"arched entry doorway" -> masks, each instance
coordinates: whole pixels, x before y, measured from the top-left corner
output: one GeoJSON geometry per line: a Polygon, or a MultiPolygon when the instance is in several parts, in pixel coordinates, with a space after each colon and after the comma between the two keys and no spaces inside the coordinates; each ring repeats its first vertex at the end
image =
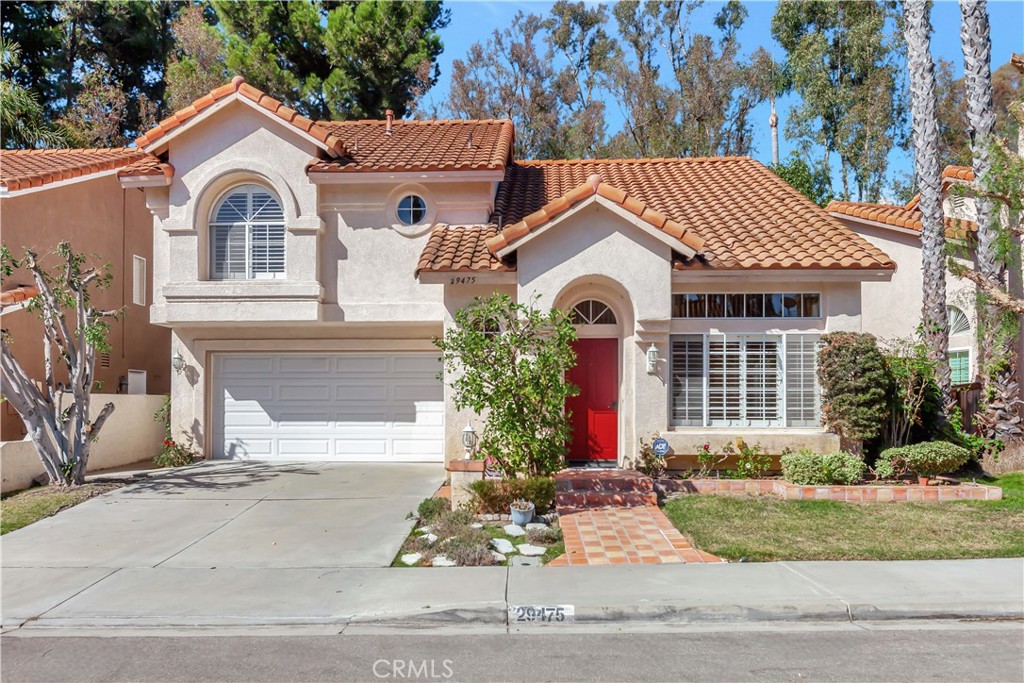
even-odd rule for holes
{"type": "Polygon", "coordinates": [[[569,460],[576,463],[587,462],[615,464],[618,458],[618,426],[619,346],[618,321],[614,311],[605,303],[596,299],[584,299],[572,308],[572,319],[577,328],[578,337],[574,344],[577,360],[576,366],[568,372],[567,379],[581,389],[579,394],[566,400],[566,409],[571,412],[572,440],[569,452],[569,460]]]}

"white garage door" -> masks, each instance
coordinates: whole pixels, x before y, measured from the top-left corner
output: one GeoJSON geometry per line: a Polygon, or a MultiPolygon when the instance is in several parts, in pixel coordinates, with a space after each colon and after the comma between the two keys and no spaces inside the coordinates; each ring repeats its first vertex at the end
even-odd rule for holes
{"type": "Polygon", "coordinates": [[[313,354],[290,353],[268,354],[221,354],[213,356],[213,410],[215,457],[264,460],[338,460],[387,462],[443,460],[443,387],[437,376],[441,366],[436,353],[375,354],[351,353],[313,354]]]}

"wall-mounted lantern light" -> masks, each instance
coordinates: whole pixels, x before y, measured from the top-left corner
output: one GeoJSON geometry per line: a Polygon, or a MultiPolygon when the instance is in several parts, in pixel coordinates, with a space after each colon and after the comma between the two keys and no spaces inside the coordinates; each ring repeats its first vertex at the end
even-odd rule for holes
{"type": "Polygon", "coordinates": [[[656,371],[657,363],[659,359],[659,353],[656,345],[652,343],[646,351],[647,369],[648,374],[654,374],[656,371]]]}
{"type": "Polygon", "coordinates": [[[180,351],[176,351],[171,360],[172,369],[173,368],[177,374],[181,374],[185,368],[186,365],[185,360],[180,353],[180,351]]]}
{"type": "Polygon", "coordinates": [[[469,423],[467,425],[462,432],[462,443],[465,449],[465,459],[471,459],[473,452],[478,442],[478,435],[469,423]]]}

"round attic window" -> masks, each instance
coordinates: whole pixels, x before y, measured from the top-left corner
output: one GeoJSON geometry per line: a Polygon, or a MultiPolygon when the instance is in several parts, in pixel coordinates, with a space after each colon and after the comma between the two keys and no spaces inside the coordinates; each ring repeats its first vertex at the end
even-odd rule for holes
{"type": "Polygon", "coordinates": [[[401,198],[397,206],[397,216],[400,222],[405,225],[415,225],[421,223],[425,219],[427,211],[427,206],[425,201],[421,196],[409,194],[401,198]]]}

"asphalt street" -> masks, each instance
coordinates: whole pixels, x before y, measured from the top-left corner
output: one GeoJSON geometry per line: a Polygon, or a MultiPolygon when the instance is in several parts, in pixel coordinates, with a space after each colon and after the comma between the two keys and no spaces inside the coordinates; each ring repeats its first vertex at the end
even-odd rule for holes
{"type": "Polygon", "coordinates": [[[1024,623],[920,623],[773,627],[714,630],[687,628],[623,632],[563,633],[549,629],[528,634],[419,632],[305,636],[273,635],[174,637],[63,637],[7,635],[0,640],[2,681],[580,681],[1002,681],[1018,683],[1024,680],[1024,623]]]}

